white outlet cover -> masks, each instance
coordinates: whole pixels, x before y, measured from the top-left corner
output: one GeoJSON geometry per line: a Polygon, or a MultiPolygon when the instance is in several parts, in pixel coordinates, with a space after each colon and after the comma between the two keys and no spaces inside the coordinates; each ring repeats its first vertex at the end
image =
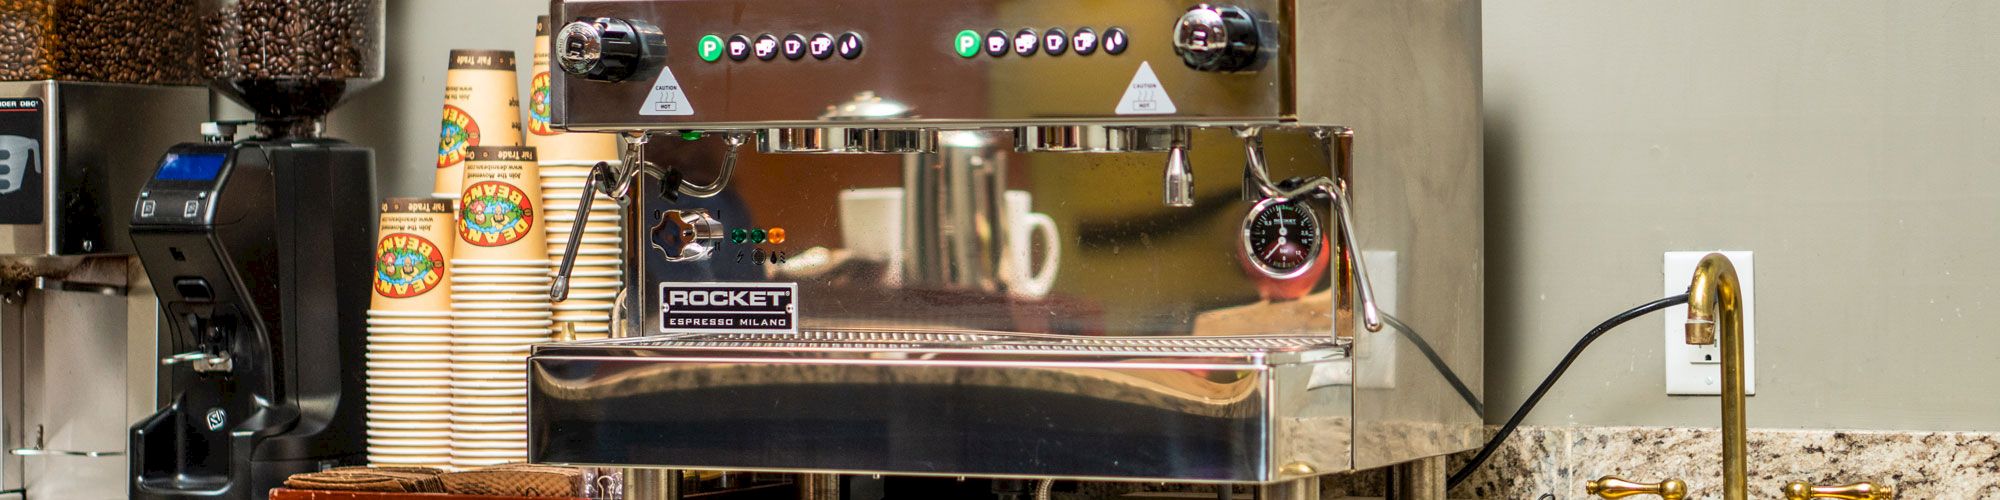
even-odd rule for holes
{"type": "MultiPolygon", "coordinates": [[[[1680,305],[1664,310],[1664,354],[1666,393],[1670,395],[1720,395],[1721,371],[1719,345],[1691,346],[1686,343],[1685,328],[1688,306],[1680,305]]],[[[1699,260],[1711,253],[1721,253],[1730,259],[1736,270],[1743,295],[1744,373],[1746,394],[1756,394],[1755,319],[1754,266],[1751,251],[1680,251],[1665,253],[1663,261],[1663,296],[1686,293],[1699,260]]]]}

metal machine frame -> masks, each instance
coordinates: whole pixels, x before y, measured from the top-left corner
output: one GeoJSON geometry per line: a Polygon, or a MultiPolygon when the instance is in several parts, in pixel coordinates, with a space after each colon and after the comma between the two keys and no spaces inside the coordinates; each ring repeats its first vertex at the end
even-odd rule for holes
{"type": "MultiPolygon", "coordinates": [[[[1167,0],[1078,3],[1052,0],[884,1],[859,10],[845,2],[574,0],[553,2],[552,17],[622,34],[601,40],[598,57],[633,49],[612,42],[659,42],[665,51],[639,50],[623,76],[590,69],[555,76],[555,124],[572,131],[623,132],[629,143],[621,163],[602,167],[594,185],[623,202],[627,293],[619,305],[628,338],[539,347],[530,361],[530,459],[556,463],[706,469],[1277,484],[1328,473],[1426,461],[1478,445],[1483,313],[1479,7],[1469,0],[1253,0],[1238,2],[1260,44],[1248,65],[1223,72],[1201,70],[1186,36],[1191,3],[1167,0]],[[733,208],[700,224],[680,224],[725,192],[752,201],[780,196],[755,176],[804,177],[843,188],[866,188],[867,161],[797,155],[886,152],[903,188],[901,281],[841,286],[806,264],[776,266],[745,278],[702,259],[731,253],[720,232],[780,220],[821,231],[842,226],[828,216],[733,208]],[[975,304],[1023,302],[1003,274],[1018,263],[985,239],[949,243],[951,219],[989,224],[999,191],[1016,188],[1073,210],[1054,224],[1073,232],[1120,213],[1190,228],[1194,243],[1161,244],[1167,232],[1145,224],[1119,238],[1077,240],[1078,253],[1130,251],[1151,265],[1069,260],[1050,295],[1109,305],[1100,310],[1030,309],[1056,319],[1032,322],[975,304]],[[1241,217],[1203,223],[1202,213],[1238,211],[1272,198],[1309,199],[1330,227],[1331,270],[1310,288],[1325,299],[1242,300],[1258,280],[1230,276],[1241,217]],[[748,336],[664,329],[661,282],[800,282],[797,332],[748,336]],[[947,43],[955,32],[1024,27],[1119,27],[1132,41],[1119,55],[959,56],[947,43]],[[854,33],[868,43],[859,57],[705,61],[696,55],[704,33],[854,33]],[[1172,100],[1172,112],[1134,115],[1116,109],[1146,72],[1172,100]],[[721,172],[686,173],[711,141],[672,142],[667,133],[725,139],[721,172]],[[1012,148],[961,163],[950,146],[962,130],[1012,148]],[[952,181],[953,172],[995,163],[1015,177],[952,181]],[[644,113],[666,95],[691,113],[644,113]],[[1134,277],[1142,298],[1100,282],[1134,277]],[[833,305],[815,287],[843,290],[833,305]],[[1064,321],[1077,314],[1095,314],[1096,324],[1064,321]],[[1090,195],[1063,187],[1093,183],[1090,195]],[[755,137],[756,153],[736,151],[755,137]]],[[[558,35],[554,53],[587,53],[558,35]]],[[[837,251],[808,255],[839,261],[837,251]]]]}

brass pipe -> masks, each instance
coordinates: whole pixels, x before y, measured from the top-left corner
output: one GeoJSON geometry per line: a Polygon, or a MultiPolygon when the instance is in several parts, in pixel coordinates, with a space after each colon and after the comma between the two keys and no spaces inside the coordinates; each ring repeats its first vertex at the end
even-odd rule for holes
{"type": "Polygon", "coordinates": [[[1730,260],[1720,253],[1711,253],[1703,258],[1697,266],[1688,293],[1688,320],[1686,324],[1686,342],[1691,345],[1708,345],[1720,341],[1722,372],[1723,495],[1726,500],[1747,500],[1746,459],[1745,388],[1743,374],[1742,296],[1737,274],[1730,260]]]}

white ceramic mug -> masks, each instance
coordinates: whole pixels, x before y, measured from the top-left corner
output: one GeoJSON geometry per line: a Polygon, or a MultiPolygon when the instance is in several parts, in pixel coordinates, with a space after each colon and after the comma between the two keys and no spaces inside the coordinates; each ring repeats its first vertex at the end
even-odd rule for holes
{"type": "Polygon", "coordinates": [[[1009,265],[1001,275],[1009,287],[1010,292],[1018,296],[1033,298],[1045,297],[1050,292],[1059,266],[1061,242],[1055,221],[1046,214],[1032,212],[1032,194],[1026,191],[1013,190],[1005,192],[1006,214],[1006,223],[1009,227],[1008,239],[1009,265]],[[1033,256],[1033,240],[1036,235],[1041,236],[1045,251],[1038,267],[1028,265],[1033,256]]]}

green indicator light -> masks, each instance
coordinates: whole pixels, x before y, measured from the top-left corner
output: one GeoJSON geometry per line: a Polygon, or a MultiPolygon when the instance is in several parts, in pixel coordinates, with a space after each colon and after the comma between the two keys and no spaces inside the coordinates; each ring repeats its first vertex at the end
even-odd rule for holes
{"type": "Polygon", "coordinates": [[[749,235],[749,231],[740,228],[730,230],[729,237],[732,243],[742,244],[748,240],[749,235]]]}
{"type": "Polygon", "coordinates": [[[750,238],[752,242],[760,244],[765,242],[767,239],[767,234],[766,230],[760,228],[750,230],[750,238]]]}
{"type": "Polygon", "coordinates": [[[701,59],[707,62],[714,62],[720,59],[723,52],[723,41],[718,35],[710,34],[702,37],[697,44],[698,53],[701,59]]]}
{"type": "Polygon", "coordinates": [[[681,138],[686,141],[693,141],[701,139],[703,137],[703,133],[699,131],[687,130],[680,133],[681,138]]]}
{"type": "Polygon", "coordinates": [[[962,57],[967,58],[974,57],[980,53],[982,39],[981,35],[971,30],[963,30],[956,35],[953,47],[956,53],[962,57]]]}

